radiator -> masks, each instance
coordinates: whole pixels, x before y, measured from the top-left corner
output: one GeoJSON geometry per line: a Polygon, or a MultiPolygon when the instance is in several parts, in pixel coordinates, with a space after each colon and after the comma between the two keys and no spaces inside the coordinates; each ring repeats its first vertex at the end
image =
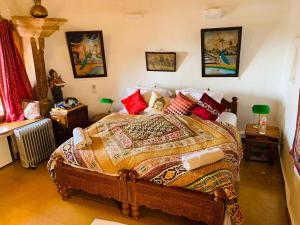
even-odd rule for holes
{"type": "Polygon", "coordinates": [[[54,150],[56,148],[54,136],[52,127],[52,123],[50,119],[44,119],[31,124],[30,124],[14,130],[14,132],[21,161],[22,166],[26,168],[36,168],[37,164],[49,158],[51,154],[54,150]]]}

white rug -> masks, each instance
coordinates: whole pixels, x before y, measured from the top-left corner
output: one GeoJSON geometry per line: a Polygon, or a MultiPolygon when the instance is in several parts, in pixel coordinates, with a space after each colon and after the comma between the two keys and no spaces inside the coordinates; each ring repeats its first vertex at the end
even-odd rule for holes
{"type": "Polygon", "coordinates": [[[91,225],[127,225],[125,224],[116,222],[105,220],[99,219],[95,219],[92,223],[91,225]]]}

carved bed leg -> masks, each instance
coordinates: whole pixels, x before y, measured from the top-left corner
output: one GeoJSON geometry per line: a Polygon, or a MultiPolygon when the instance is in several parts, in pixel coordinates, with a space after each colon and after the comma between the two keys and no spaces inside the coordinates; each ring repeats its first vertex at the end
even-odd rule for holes
{"type": "Polygon", "coordinates": [[[122,215],[126,217],[129,217],[130,213],[130,204],[128,203],[122,203],[122,215]]]}
{"type": "Polygon", "coordinates": [[[122,215],[126,217],[129,217],[130,215],[130,204],[128,202],[127,192],[127,188],[128,174],[129,172],[130,171],[122,169],[124,170],[119,171],[120,178],[119,178],[121,182],[120,184],[119,197],[120,200],[122,205],[122,215]]]}
{"type": "Polygon", "coordinates": [[[214,190],[213,195],[213,200],[216,202],[220,200],[221,200],[221,195],[219,191],[220,190],[214,190]]]}
{"type": "Polygon", "coordinates": [[[56,184],[57,189],[60,194],[61,192],[61,186],[58,184],[56,184]]]}
{"type": "Polygon", "coordinates": [[[136,171],[129,171],[129,175],[128,173],[129,177],[129,179],[134,182],[137,182],[137,179],[138,175],[136,171]]]}
{"type": "Polygon", "coordinates": [[[138,220],[139,218],[139,206],[135,205],[131,205],[131,215],[133,219],[138,220]]]}
{"type": "Polygon", "coordinates": [[[69,199],[69,192],[68,187],[62,186],[64,187],[60,187],[60,192],[63,200],[65,201],[69,199]]]}

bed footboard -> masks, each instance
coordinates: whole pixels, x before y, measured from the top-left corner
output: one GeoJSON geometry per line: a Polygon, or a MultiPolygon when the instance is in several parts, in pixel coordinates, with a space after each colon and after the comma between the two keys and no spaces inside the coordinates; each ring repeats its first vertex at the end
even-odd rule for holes
{"type": "Polygon", "coordinates": [[[199,192],[180,188],[158,185],[148,181],[137,179],[137,173],[133,171],[120,170],[119,176],[110,176],[90,171],[72,167],[63,163],[63,159],[59,157],[56,161],[56,183],[63,200],[69,200],[69,189],[81,190],[88,193],[114,199],[122,203],[122,214],[127,217],[131,215],[135,219],[139,219],[139,207],[142,206],[153,209],[158,209],[169,214],[186,217],[192,220],[204,222],[208,225],[223,225],[225,213],[224,199],[218,197],[217,192],[212,195],[204,194],[199,192]]]}
{"type": "Polygon", "coordinates": [[[127,189],[128,171],[122,169],[119,173],[120,176],[112,176],[104,175],[99,173],[72,167],[63,163],[63,159],[59,157],[56,161],[56,165],[55,169],[56,175],[56,183],[58,190],[61,195],[63,200],[69,200],[69,189],[81,190],[88,193],[96,195],[100,195],[107,198],[112,198],[122,203],[122,213],[125,217],[130,215],[130,206],[127,200],[127,189]]]}
{"type": "Polygon", "coordinates": [[[135,171],[130,171],[129,178],[127,186],[128,190],[128,201],[131,206],[131,214],[134,219],[138,219],[139,215],[139,206],[146,206],[147,208],[158,209],[171,215],[184,216],[192,220],[204,222],[209,225],[223,225],[224,221],[225,213],[224,199],[218,197],[217,191],[214,195],[209,195],[194,191],[185,189],[154,184],[154,183],[137,179],[137,175],[135,171]]]}

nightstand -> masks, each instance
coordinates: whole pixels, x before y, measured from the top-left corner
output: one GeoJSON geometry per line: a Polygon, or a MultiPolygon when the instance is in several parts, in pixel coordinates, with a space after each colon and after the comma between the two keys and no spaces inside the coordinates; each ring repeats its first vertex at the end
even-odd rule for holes
{"type": "Polygon", "coordinates": [[[111,114],[109,113],[102,113],[98,114],[92,117],[91,121],[91,125],[92,124],[96,122],[109,115],[111,114]]]}
{"type": "Polygon", "coordinates": [[[269,164],[273,164],[274,163],[275,155],[277,154],[279,145],[280,143],[280,132],[278,127],[274,126],[267,126],[267,130],[265,135],[262,135],[258,133],[258,128],[254,128],[254,124],[247,124],[246,126],[245,135],[245,139],[246,149],[244,157],[245,160],[251,160],[255,161],[268,162],[269,164]]]}
{"type": "Polygon", "coordinates": [[[50,113],[50,114],[52,121],[54,133],[56,141],[56,144],[59,145],[66,141],[69,138],[73,136],[73,129],[77,127],[85,128],[89,125],[88,114],[88,107],[82,104],[68,110],[62,109],[52,109],[50,113]]]}

